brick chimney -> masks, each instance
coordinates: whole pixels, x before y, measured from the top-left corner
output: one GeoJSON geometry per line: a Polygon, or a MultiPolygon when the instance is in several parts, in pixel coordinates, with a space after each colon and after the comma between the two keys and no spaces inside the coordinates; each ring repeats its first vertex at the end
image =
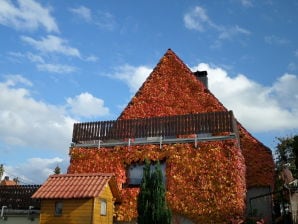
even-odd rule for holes
{"type": "Polygon", "coordinates": [[[197,72],[193,72],[193,73],[199,81],[201,81],[208,90],[208,82],[207,71],[195,71],[197,72]]]}

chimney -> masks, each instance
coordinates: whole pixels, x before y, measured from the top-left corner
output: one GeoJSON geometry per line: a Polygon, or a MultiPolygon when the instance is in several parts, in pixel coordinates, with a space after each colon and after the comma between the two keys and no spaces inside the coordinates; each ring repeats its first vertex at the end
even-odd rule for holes
{"type": "Polygon", "coordinates": [[[193,72],[193,73],[199,81],[201,81],[208,90],[208,82],[207,71],[195,71],[197,72],[193,72]]]}

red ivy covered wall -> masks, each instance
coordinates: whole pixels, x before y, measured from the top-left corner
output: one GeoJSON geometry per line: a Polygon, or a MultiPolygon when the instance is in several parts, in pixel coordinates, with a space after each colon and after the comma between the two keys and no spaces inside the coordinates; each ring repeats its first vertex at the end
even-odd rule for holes
{"type": "Polygon", "coordinates": [[[270,186],[273,191],[274,189],[274,171],[275,167],[273,158],[271,150],[265,146],[251,135],[249,132],[240,125],[238,125],[239,127],[240,142],[243,155],[245,159],[246,169],[246,176],[247,188],[257,187],[266,186],[264,187],[270,186]]]}
{"type": "MultiPolygon", "coordinates": [[[[172,50],[168,50],[143,85],[129,103],[118,119],[146,118],[145,117],[176,115],[194,113],[200,113],[218,111],[227,111],[220,101],[195,77],[187,66],[183,62],[172,50]]],[[[274,186],[274,163],[271,150],[265,146],[251,135],[240,123],[239,126],[241,148],[247,168],[246,178],[247,188],[262,186],[274,186]]]]}
{"type": "Polygon", "coordinates": [[[185,144],[163,145],[161,150],[158,145],[134,146],[125,146],[121,147],[93,149],[75,148],[70,150],[71,163],[68,169],[68,173],[76,173],[111,172],[116,174],[117,181],[122,193],[122,203],[116,207],[116,219],[120,221],[129,221],[137,217],[136,206],[136,197],[139,191],[139,188],[122,188],[122,184],[126,183],[127,179],[126,173],[127,165],[143,161],[147,158],[154,161],[166,159],[167,199],[169,204],[174,213],[177,213],[199,223],[204,223],[209,220],[220,223],[238,215],[243,215],[246,189],[245,184],[245,172],[244,159],[235,141],[229,140],[229,141],[206,143],[201,143],[198,148],[194,148],[194,144],[185,144]]]}
{"type": "MultiPolygon", "coordinates": [[[[208,220],[218,221],[218,223],[222,223],[230,217],[243,214],[245,204],[244,197],[247,188],[257,186],[273,186],[274,166],[272,155],[270,150],[254,138],[239,124],[241,150],[234,141],[201,143],[199,149],[194,148],[192,144],[163,145],[162,150],[157,146],[151,145],[141,146],[92,149],[74,148],[70,150],[71,163],[68,170],[69,173],[86,172],[112,172],[116,174],[119,186],[126,182],[126,164],[142,161],[146,158],[153,160],[166,159],[167,185],[167,198],[172,209],[176,212],[200,223],[204,223],[208,220]]],[[[119,117],[119,119],[144,118],[149,117],[220,111],[228,111],[221,103],[193,74],[190,70],[176,55],[173,51],[168,50],[150,75],[119,117]]],[[[136,196],[138,192],[138,188],[124,188],[122,191],[123,201],[116,209],[117,220],[130,220],[136,216],[136,196]]]]}

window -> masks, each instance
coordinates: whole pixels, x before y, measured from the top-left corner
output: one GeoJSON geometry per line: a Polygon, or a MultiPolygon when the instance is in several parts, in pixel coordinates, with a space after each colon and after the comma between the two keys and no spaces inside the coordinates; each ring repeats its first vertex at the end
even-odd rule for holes
{"type": "MultiPolygon", "coordinates": [[[[143,169],[145,165],[144,163],[140,164],[138,163],[134,163],[136,164],[131,164],[128,168],[127,172],[128,180],[126,184],[127,185],[131,187],[135,187],[140,186],[143,175],[143,169]]],[[[165,161],[160,162],[163,178],[163,180],[165,184],[166,174],[166,165],[165,161]]],[[[151,170],[153,170],[156,164],[157,163],[152,163],[151,166],[151,170]]]]}
{"type": "Polygon", "coordinates": [[[63,202],[59,201],[57,202],[55,202],[55,215],[57,216],[61,216],[62,215],[63,207],[63,202]]]}
{"type": "Polygon", "coordinates": [[[107,201],[104,199],[100,199],[100,215],[105,216],[107,215],[107,201]]]}

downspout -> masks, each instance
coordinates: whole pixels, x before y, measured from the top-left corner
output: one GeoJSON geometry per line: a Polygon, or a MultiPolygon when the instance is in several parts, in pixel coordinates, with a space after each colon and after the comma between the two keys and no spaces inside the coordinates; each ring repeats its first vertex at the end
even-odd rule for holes
{"type": "Polygon", "coordinates": [[[2,206],[1,213],[1,217],[3,220],[4,216],[4,210],[8,207],[6,206],[2,206]]]}

